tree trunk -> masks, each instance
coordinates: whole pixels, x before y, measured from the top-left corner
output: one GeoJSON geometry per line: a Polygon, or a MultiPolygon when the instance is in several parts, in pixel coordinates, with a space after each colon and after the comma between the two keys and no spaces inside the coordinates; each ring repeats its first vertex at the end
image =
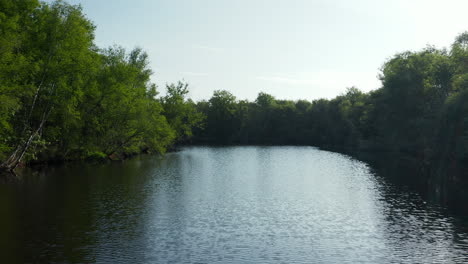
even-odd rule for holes
{"type": "Polygon", "coordinates": [[[41,122],[38,127],[34,132],[29,135],[28,139],[24,142],[19,144],[17,148],[15,150],[5,162],[0,165],[0,170],[8,171],[13,172],[13,171],[20,163],[24,156],[27,152],[33,141],[37,136],[42,129],[52,109],[50,107],[49,111],[45,112],[41,121],[41,122]]]}

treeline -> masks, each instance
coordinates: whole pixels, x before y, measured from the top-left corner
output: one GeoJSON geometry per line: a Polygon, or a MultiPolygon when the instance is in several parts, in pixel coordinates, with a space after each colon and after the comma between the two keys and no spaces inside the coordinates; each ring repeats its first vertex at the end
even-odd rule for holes
{"type": "MultiPolygon", "coordinates": [[[[195,130],[194,143],[237,144],[281,144],[310,145],[342,151],[369,151],[378,156],[377,152],[394,153],[410,160],[417,173],[418,183],[437,197],[434,198],[445,202],[456,201],[468,201],[468,33],[463,33],[457,37],[449,50],[428,47],[418,52],[404,52],[396,55],[383,64],[379,78],[382,83],[381,88],[365,93],[354,87],[347,89],[345,93],[331,100],[322,99],[311,101],[301,100],[297,101],[279,100],[266,93],[260,93],[254,102],[238,100],[229,91],[216,91],[209,100],[197,103],[197,109],[206,116],[202,129],[195,130]]],[[[462,207],[466,209],[466,204],[461,203],[462,207]]]]}
{"type": "Polygon", "coordinates": [[[167,96],[157,98],[156,86],[150,82],[151,71],[147,54],[138,48],[127,53],[122,47],[98,48],[94,43],[94,25],[85,16],[80,7],[59,1],[49,4],[35,0],[0,0],[0,170],[11,170],[23,162],[61,160],[118,158],[141,152],[163,152],[175,142],[191,135],[191,127],[201,120],[202,116],[195,111],[195,104],[186,98],[187,88],[185,84],[167,85],[167,96]]]}
{"type": "Polygon", "coordinates": [[[311,101],[303,100],[280,100],[266,93],[260,93],[254,101],[238,100],[230,92],[222,90],[215,91],[212,97],[207,101],[198,102],[196,108],[206,117],[203,123],[203,129],[197,129],[193,141],[197,143],[238,144],[286,144],[309,145],[347,149],[361,149],[399,152],[420,157],[424,160],[429,161],[442,151],[453,154],[453,158],[463,160],[468,152],[468,32],[457,37],[450,50],[428,47],[418,52],[405,52],[396,55],[383,64],[379,78],[383,84],[381,88],[365,93],[354,87],[349,88],[342,94],[331,100],[321,99],[311,101]]]}

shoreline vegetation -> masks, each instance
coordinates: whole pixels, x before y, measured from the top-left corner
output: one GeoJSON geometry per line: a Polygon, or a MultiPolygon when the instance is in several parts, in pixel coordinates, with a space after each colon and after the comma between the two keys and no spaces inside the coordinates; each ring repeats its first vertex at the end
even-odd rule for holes
{"type": "Polygon", "coordinates": [[[12,171],[19,166],[43,162],[81,160],[117,160],[141,153],[163,153],[181,144],[252,145],[305,145],[351,153],[393,153],[405,158],[414,173],[409,176],[433,200],[460,211],[467,212],[468,194],[468,33],[459,34],[449,49],[440,49],[429,46],[419,52],[407,51],[395,55],[383,64],[379,77],[382,83],[380,88],[366,93],[353,86],[334,99],[302,100],[280,100],[266,93],[260,93],[254,101],[238,100],[230,91],[216,90],[210,99],[197,102],[187,98],[188,84],[182,82],[166,85],[167,95],[159,96],[157,86],[150,82],[151,71],[147,54],[140,48],[127,51],[120,47],[98,48],[94,42],[94,24],[86,18],[81,8],[59,0],[50,4],[36,0],[4,0],[0,5],[0,171],[12,171]]]}

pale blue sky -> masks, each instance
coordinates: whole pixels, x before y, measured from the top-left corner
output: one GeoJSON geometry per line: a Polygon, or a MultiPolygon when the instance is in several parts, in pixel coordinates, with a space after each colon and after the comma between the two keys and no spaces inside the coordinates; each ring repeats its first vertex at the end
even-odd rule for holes
{"type": "Polygon", "coordinates": [[[468,29],[468,0],[393,0],[389,1],[369,0],[165,0],[68,0],[74,4],[82,4],[85,14],[97,25],[96,42],[101,48],[116,44],[129,49],[138,46],[148,52],[154,74],[152,80],[163,90],[166,83],[175,82],[183,79],[189,83],[191,90],[190,97],[197,100],[210,98],[214,90],[223,89],[230,91],[240,99],[254,99],[261,90],[282,99],[304,99],[331,98],[343,92],[346,87],[355,86],[365,91],[378,88],[380,84],[377,77],[380,67],[386,59],[398,52],[421,49],[430,44],[440,47],[448,47],[456,35],[468,29]]]}

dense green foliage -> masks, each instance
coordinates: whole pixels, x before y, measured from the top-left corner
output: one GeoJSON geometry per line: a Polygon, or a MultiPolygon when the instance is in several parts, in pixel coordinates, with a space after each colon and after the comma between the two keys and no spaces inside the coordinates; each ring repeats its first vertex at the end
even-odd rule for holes
{"type": "Polygon", "coordinates": [[[49,4],[33,0],[18,1],[12,0],[0,0],[0,157],[2,169],[14,169],[20,162],[77,159],[115,158],[144,151],[163,152],[178,139],[190,136],[192,127],[201,122],[201,116],[195,112],[194,102],[186,100],[187,86],[168,85],[168,95],[161,100],[156,98],[156,86],[150,83],[151,70],[148,66],[148,55],[138,48],[128,52],[118,46],[100,50],[94,44],[94,26],[83,14],[81,8],[59,1],[49,4]]]}
{"type": "Polygon", "coordinates": [[[176,139],[178,142],[182,142],[186,141],[192,137],[192,128],[196,127],[204,120],[204,116],[198,111],[197,111],[195,103],[190,99],[185,98],[189,92],[188,88],[188,84],[180,82],[177,85],[175,84],[166,85],[167,94],[161,98],[161,103],[163,108],[163,112],[169,124],[175,133],[176,139]]]}

